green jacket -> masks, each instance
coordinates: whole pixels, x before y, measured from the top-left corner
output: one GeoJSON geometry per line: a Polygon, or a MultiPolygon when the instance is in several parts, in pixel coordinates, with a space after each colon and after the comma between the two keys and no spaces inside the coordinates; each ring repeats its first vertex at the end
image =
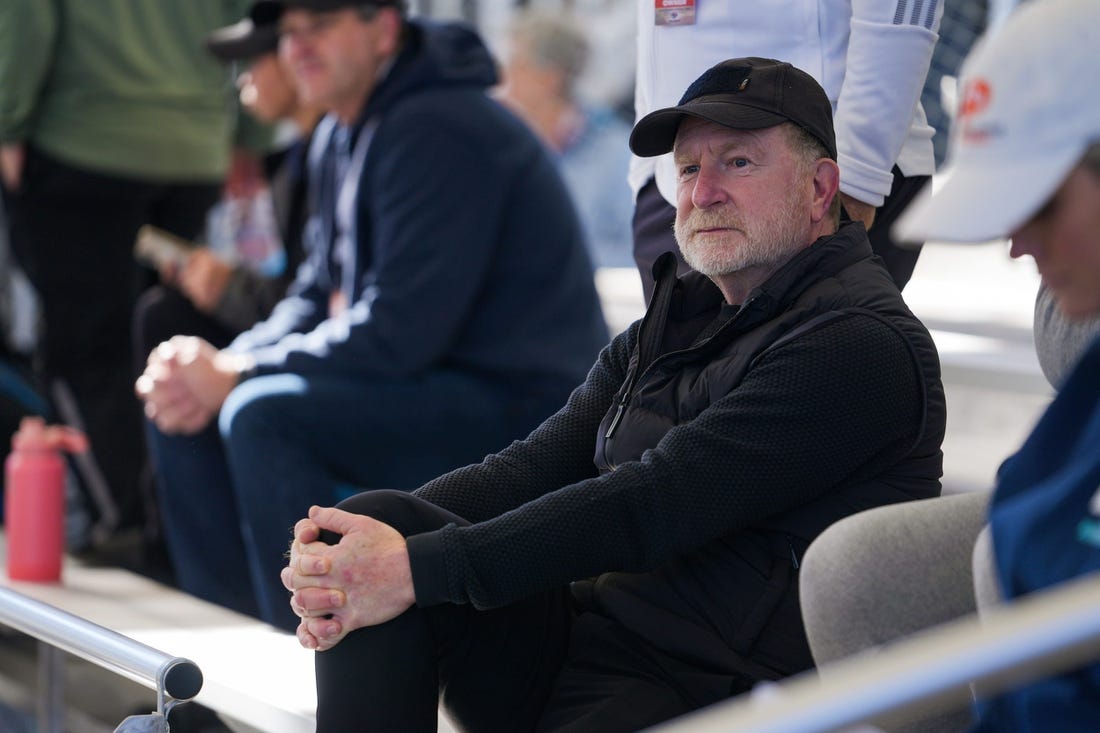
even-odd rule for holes
{"type": "Polygon", "coordinates": [[[203,48],[202,38],[214,28],[235,22],[245,15],[250,0],[3,0],[0,4],[0,143],[24,142],[68,164],[97,171],[152,180],[191,181],[220,180],[226,173],[233,137],[261,148],[265,132],[238,112],[230,73],[203,48]]]}

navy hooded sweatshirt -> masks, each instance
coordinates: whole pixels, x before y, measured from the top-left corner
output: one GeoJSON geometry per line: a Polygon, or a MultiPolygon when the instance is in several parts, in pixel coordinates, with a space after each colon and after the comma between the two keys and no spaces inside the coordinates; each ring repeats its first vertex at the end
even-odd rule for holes
{"type": "Polygon", "coordinates": [[[498,80],[492,58],[474,31],[462,25],[409,20],[400,53],[349,131],[346,187],[335,191],[330,170],[341,131],[332,115],[319,124],[310,153],[313,210],[305,234],[308,255],[287,298],[277,306],[270,318],[239,337],[230,350],[250,352],[256,359],[255,374],[282,373],[404,377],[440,367],[500,379],[518,389],[567,390],[580,383],[608,338],[575,210],[549,155],[525,125],[485,93],[498,80]],[[340,288],[350,307],[338,316],[329,317],[329,297],[340,288]]]}

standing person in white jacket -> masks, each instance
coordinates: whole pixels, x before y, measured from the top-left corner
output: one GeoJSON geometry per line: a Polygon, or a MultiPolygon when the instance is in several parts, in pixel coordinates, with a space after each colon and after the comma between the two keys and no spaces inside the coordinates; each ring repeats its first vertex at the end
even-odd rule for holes
{"type": "MultiPolygon", "coordinates": [[[[667,0],[638,0],[638,30],[635,105],[637,120],[655,109],[675,105],[681,93],[700,72],[729,57],[758,56],[782,59],[811,74],[824,88],[834,108],[842,202],[849,217],[867,225],[873,249],[883,260],[900,289],[912,274],[920,249],[896,247],[889,235],[890,224],[934,171],[933,132],[919,103],[943,11],[943,0],[667,0]]],[[[629,180],[636,197],[634,220],[634,251],[647,303],[652,291],[652,264],[663,251],[678,252],[673,235],[675,174],[670,154],[656,158],[632,157],[629,180]]]]}

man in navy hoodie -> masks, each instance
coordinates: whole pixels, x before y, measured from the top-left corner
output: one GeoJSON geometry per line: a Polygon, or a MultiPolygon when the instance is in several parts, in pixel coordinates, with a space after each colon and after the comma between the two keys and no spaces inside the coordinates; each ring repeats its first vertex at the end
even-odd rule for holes
{"type": "Polygon", "coordinates": [[[523,436],[560,405],[584,376],[607,336],[577,218],[552,162],[525,125],[485,95],[497,81],[493,59],[477,35],[465,26],[408,20],[398,0],[291,0],[266,3],[280,36],[280,52],[305,100],[330,110],[315,132],[309,155],[312,213],[305,236],[308,255],[288,296],[269,317],[220,351],[197,339],[177,337],[155,349],[136,388],[145,403],[158,473],[167,545],[180,585],[189,592],[292,629],[297,626],[278,578],[293,524],[312,503],[330,504],[354,488],[410,488],[523,436]]]}

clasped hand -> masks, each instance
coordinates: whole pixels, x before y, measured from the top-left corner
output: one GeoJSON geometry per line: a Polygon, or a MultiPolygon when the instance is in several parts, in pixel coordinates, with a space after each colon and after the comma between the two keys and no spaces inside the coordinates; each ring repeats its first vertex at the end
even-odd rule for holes
{"type": "Polygon", "coordinates": [[[165,434],[194,434],[205,428],[219,411],[222,404],[239,379],[239,371],[232,363],[232,356],[219,351],[207,342],[196,337],[176,336],[158,346],[149,356],[145,370],[135,383],[135,392],[144,402],[145,415],[165,434]]]}
{"type": "Polygon", "coordinates": [[[288,566],[281,571],[281,581],[291,593],[291,609],[302,619],[296,632],[300,642],[305,648],[323,651],[332,648],[350,632],[359,628],[383,623],[400,615],[415,602],[415,598],[408,553],[405,538],[392,527],[372,518],[335,509],[312,506],[308,517],[295,525],[288,566]],[[317,540],[324,529],[342,536],[337,545],[330,545],[317,540]]]}

